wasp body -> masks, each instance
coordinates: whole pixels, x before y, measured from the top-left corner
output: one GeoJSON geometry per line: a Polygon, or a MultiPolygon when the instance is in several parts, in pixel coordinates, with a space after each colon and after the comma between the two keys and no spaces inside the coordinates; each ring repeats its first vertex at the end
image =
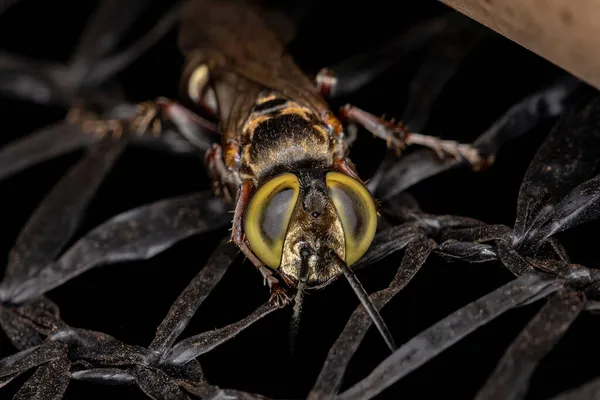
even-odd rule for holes
{"type": "Polygon", "coordinates": [[[180,46],[188,58],[183,84],[187,96],[196,103],[212,111],[218,118],[222,139],[205,157],[217,193],[236,203],[232,239],[263,274],[270,286],[275,301],[284,305],[289,298],[272,271],[277,271],[288,287],[295,288],[302,282],[306,287],[321,287],[342,274],[342,264],[351,264],[365,252],[375,233],[376,221],[375,203],[349,160],[341,122],[332,113],[317,87],[284,52],[284,45],[252,5],[238,1],[214,1],[203,0],[190,3],[188,11],[183,13],[180,46]]]}
{"type": "MultiPolygon", "coordinates": [[[[299,316],[303,290],[323,287],[344,274],[391,348],[393,340],[375,307],[349,267],[367,251],[374,237],[377,225],[377,204],[348,157],[348,144],[341,121],[330,109],[325,97],[335,89],[335,75],[325,68],[313,80],[303,73],[284,48],[294,34],[294,24],[283,15],[250,0],[195,0],[189,2],[181,15],[179,46],[186,58],[181,84],[183,97],[193,106],[208,112],[217,122],[219,139],[205,155],[206,166],[216,193],[235,206],[232,228],[232,240],[262,274],[271,291],[271,301],[280,306],[286,306],[295,290],[295,322],[299,316]]],[[[445,153],[468,160],[476,170],[487,163],[472,146],[407,131],[402,125],[383,120],[348,104],[341,109],[340,117],[363,127],[399,150],[412,143],[432,148],[440,155],[445,153]]],[[[136,117],[124,122],[123,130],[141,133],[160,126],[160,121],[166,119],[176,124],[184,135],[193,142],[192,127],[206,128],[206,122],[195,112],[167,98],[153,102],[146,102],[136,117]]],[[[97,121],[101,128],[112,129],[105,121],[97,121]]]]}

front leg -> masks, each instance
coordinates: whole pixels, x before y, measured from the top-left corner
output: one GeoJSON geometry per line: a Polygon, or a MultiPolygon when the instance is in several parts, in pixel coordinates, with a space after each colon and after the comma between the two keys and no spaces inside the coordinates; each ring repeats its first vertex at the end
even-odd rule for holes
{"type": "Polygon", "coordinates": [[[223,153],[226,155],[231,152],[231,146],[228,146],[224,152],[221,145],[215,143],[205,154],[205,164],[210,178],[212,182],[213,190],[216,195],[222,197],[229,203],[234,203],[236,194],[241,185],[241,181],[237,172],[230,164],[226,162],[227,158],[223,153]]]}
{"type": "Polygon", "coordinates": [[[281,284],[278,278],[274,276],[273,271],[260,261],[252,251],[244,235],[243,228],[243,215],[254,189],[251,181],[245,180],[241,186],[237,198],[233,221],[232,234],[232,240],[259,271],[268,285],[271,293],[270,302],[281,308],[285,306],[291,301],[291,298],[281,284]]]}
{"type": "Polygon", "coordinates": [[[365,111],[351,105],[347,105],[341,108],[341,116],[350,122],[359,124],[369,131],[378,138],[385,140],[388,145],[394,147],[399,155],[403,149],[410,145],[419,145],[433,149],[442,159],[447,153],[457,159],[464,159],[469,162],[472,168],[477,171],[481,170],[490,166],[493,161],[493,157],[486,157],[480,154],[476,148],[469,144],[464,144],[449,140],[445,140],[432,136],[409,132],[401,123],[394,123],[375,116],[365,111]]]}

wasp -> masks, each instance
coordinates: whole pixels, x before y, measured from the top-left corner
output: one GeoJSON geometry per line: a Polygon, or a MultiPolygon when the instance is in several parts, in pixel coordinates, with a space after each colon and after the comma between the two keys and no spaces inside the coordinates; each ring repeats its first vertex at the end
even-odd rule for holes
{"type": "MultiPolygon", "coordinates": [[[[185,132],[203,123],[199,113],[208,114],[217,121],[219,139],[205,155],[205,164],[216,194],[228,200],[234,208],[231,239],[260,272],[270,289],[271,301],[282,308],[294,298],[297,319],[305,290],[323,288],[341,276],[345,276],[392,349],[393,341],[375,306],[371,302],[350,268],[369,248],[377,228],[378,206],[349,157],[349,141],[342,122],[360,125],[399,151],[412,143],[429,147],[441,154],[464,158],[475,168],[480,168],[485,161],[474,148],[467,145],[410,132],[400,124],[387,121],[348,104],[335,114],[328,105],[327,95],[336,89],[335,73],[323,68],[313,80],[299,68],[285,49],[293,34],[283,14],[269,10],[255,2],[239,0],[196,0],[188,3],[182,13],[180,23],[179,46],[186,59],[181,81],[182,97],[190,106],[165,98],[141,104],[139,113],[123,129],[142,131],[151,129],[160,130],[160,121],[171,120],[185,132]]],[[[108,121],[95,121],[109,127],[108,121]]]]}

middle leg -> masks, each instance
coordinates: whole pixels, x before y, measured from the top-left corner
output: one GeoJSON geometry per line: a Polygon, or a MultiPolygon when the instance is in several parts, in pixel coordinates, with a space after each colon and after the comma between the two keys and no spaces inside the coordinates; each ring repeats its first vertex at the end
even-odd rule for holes
{"type": "Polygon", "coordinates": [[[446,155],[450,155],[458,159],[463,159],[467,161],[474,170],[478,171],[488,167],[493,163],[493,158],[482,155],[474,146],[457,142],[452,140],[444,140],[434,136],[425,135],[417,133],[411,133],[404,125],[383,119],[375,116],[363,110],[351,105],[345,105],[341,110],[341,117],[349,122],[361,125],[377,137],[385,140],[389,147],[394,147],[398,155],[409,145],[419,145],[432,149],[442,158],[446,155]]]}
{"type": "MultiPolygon", "coordinates": [[[[352,105],[345,105],[340,112],[340,116],[353,126],[360,125],[376,136],[386,141],[389,147],[394,147],[398,156],[403,149],[410,145],[419,145],[433,149],[441,159],[448,154],[458,159],[465,159],[471,166],[476,171],[489,167],[493,163],[493,158],[482,156],[476,148],[469,144],[464,144],[450,140],[443,140],[438,137],[409,132],[404,125],[384,120],[352,105]]],[[[324,97],[329,98],[336,90],[337,80],[333,71],[324,68],[316,75],[315,85],[324,97]]],[[[347,145],[354,141],[354,137],[343,138],[347,145]]],[[[345,164],[340,164],[341,169],[348,173],[351,172],[345,164]]],[[[356,175],[354,172],[349,175],[356,175]]]]}

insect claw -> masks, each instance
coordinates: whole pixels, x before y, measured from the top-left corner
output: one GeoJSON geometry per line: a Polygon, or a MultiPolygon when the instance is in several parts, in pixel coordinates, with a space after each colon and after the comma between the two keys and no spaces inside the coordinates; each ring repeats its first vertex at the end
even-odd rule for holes
{"type": "Polygon", "coordinates": [[[161,122],[159,119],[155,119],[152,123],[152,133],[154,137],[159,137],[160,133],[162,129],[161,122]]]}
{"type": "Polygon", "coordinates": [[[396,156],[399,157],[401,155],[402,151],[402,147],[400,146],[396,146],[395,148],[396,156]]]}
{"type": "Polygon", "coordinates": [[[113,136],[115,139],[119,139],[122,136],[123,132],[122,126],[120,124],[118,125],[117,125],[113,131],[113,136]]]}
{"type": "Polygon", "coordinates": [[[271,295],[269,301],[273,304],[277,306],[278,308],[282,308],[286,306],[286,305],[290,303],[291,299],[283,288],[278,284],[271,286],[271,295]]]}

